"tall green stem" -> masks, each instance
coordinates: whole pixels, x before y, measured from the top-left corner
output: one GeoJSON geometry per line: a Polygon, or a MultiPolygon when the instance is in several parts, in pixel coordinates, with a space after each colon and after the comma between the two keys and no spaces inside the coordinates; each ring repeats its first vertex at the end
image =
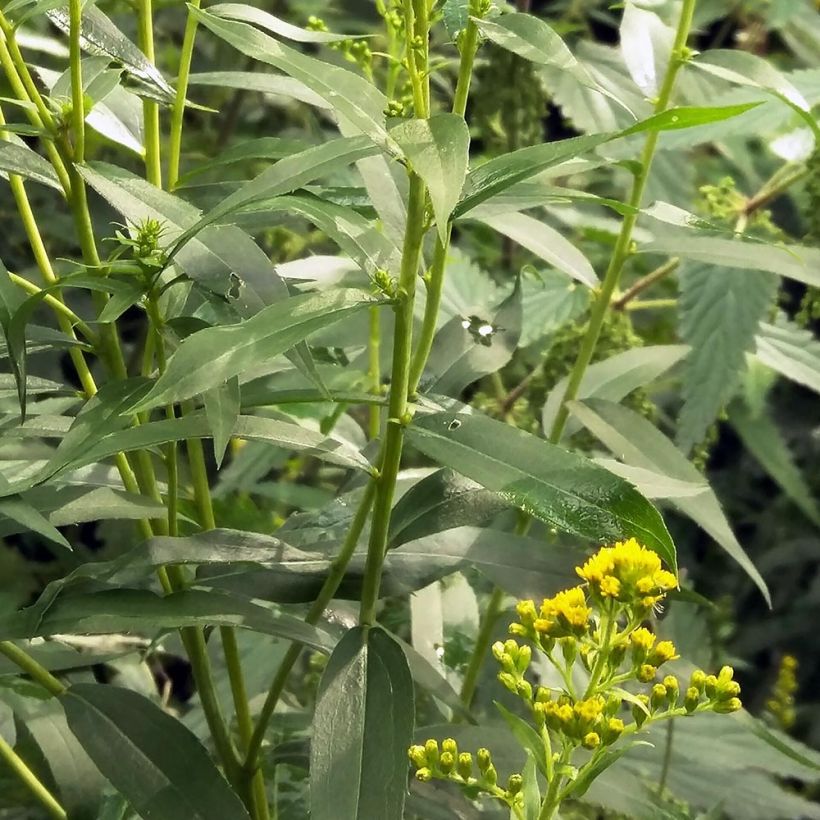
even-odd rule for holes
{"type": "MultiPolygon", "coordinates": [[[[169,142],[167,182],[169,190],[173,191],[178,182],[181,151],[181,144],[184,114],[188,88],[193,51],[198,24],[196,18],[189,14],[187,20],[182,43],[176,89],[176,96],[172,109],[169,142]]],[[[191,0],[191,5],[195,8],[199,8],[201,0],[191,0]]]]}
{"type": "Polygon", "coordinates": [[[410,176],[407,221],[396,304],[390,389],[384,447],[377,484],[360,607],[360,623],[369,625],[374,623],[395,487],[402,454],[409,388],[415,288],[425,230],[425,186],[419,177],[411,172],[410,176]]]}
{"type": "MultiPolygon", "coordinates": [[[[624,219],[600,290],[592,307],[588,329],[582,341],[578,356],[569,377],[561,405],[549,434],[549,440],[554,443],[560,442],[569,414],[567,403],[577,397],[580,386],[595,349],[606,314],[626,261],[631,252],[632,237],[659,137],[659,132],[653,130],[646,138],[640,158],[640,167],[634,179],[628,203],[631,208],[624,219]]],[[[667,70],[654,109],[655,114],[662,113],[668,108],[678,72],[688,59],[686,44],[690,33],[696,0],[684,0],[681,16],[679,20],[667,70]]]]}
{"type": "Polygon", "coordinates": [[[505,593],[499,587],[495,587],[483,615],[475,646],[470,658],[469,664],[463,680],[460,696],[462,702],[468,709],[471,705],[477,685],[480,671],[490,646],[495,625],[501,613],[505,593]]]}
{"type": "Polygon", "coordinates": [[[36,775],[17,754],[11,746],[0,735],[0,758],[15,774],[36,799],[50,817],[59,820],[66,820],[68,814],[36,775]]]}
{"type": "MultiPolygon", "coordinates": [[[[146,176],[148,181],[157,187],[162,187],[161,168],[161,152],[159,106],[157,102],[146,97],[143,101],[143,110],[145,141],[145,154],[146,176]]],[[[138,13],[139,17],[139,38],[140,48],[151,63],[155,63],[155,55],[153,29],[153,0],[140,0],[138,13]]]]}

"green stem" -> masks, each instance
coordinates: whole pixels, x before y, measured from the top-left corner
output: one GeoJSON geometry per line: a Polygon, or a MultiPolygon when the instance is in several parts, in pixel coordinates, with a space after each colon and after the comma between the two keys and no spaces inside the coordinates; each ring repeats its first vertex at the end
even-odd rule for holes
{"type": "Polygon", "coordinates": [[[76,163],[82,164],[85,160],[85,111],[81,61],[82,61],[81,37],[82,15],[82,0],[69,0],[69,52],[72,109],[71,113],[73,148],[73,157],[76,163]]]}
{"type": "Polygon", "coordinates": [[[677,306],[678,302],[677,298],[662,298],[660,299],[650,299],[631,301],[625,305],[625,309],[631,312],[645,310],[669,309],[677,306]]]}
{"type": "MultiPolygon", "coordinates": [[[[553,770],[553,775],[548,784],[548,788],[543,800],[540,812],[538,816],[538,820],[552,820],[561,802],[560,787],[564,777],[553,770]]],[[[565,764],[568,760],[567,750],[565,748],[561,756],[560,763],[565,764]]]]}
{"type": "MultiPolygon", "coordinates": [[[[147,180],[158,188],[162,188],[161,169],[161,153],[159,107],[157,101],[144,97],[143,102],[143,109],[145,144],[145,163],[147,180]]],[[[155,64],[155,55],[153,29],[153,0],[140,0],[138,12],[139,22],[139,41],[140,47],[150,63],[155,64]]]]}
{"type": "Polygon", "coordinates": [[[673,257],[653,271],[644,276],[627,289],[623,294],[612,302],[613,309],[622,310],[637,296],[657,282],[661,280],[678,268],[681,260],[677,257],[673,257]]]}
{"type": "Polygon", "coordinates": [[[610,609],[605,609],[602,616],[604,622],[600,625],[599,629],[602,634],[601,642],[596,656],[596,660],[592,670],[587,688],[584,695],[584,700],[592,696],[595,692],[605,667],[608,656],[608,651],[611,641],[613,632],[616,625],[616,614],[610,609]]]}
{"type": "Polygon", "coordinates": [[[666,739],[663,762],[658,784],[658,795],[662,796],[664,792],[671,765],[673,749],[674,726],[675,720],[670,720],[667,725],[667,730],[666,739]]]}
{"type": "Polygon", "coordinates": [[[412,340],[415,289],[425,229],[425,186],[419,177],[410,172],[407,224],[403,249],[397,299],[394,309],[395,321],[390,388],[384,446],[374,505],[360,607],[360,623],[370,625],[374,624],[395,487],[402,453],[407,411],[412,340]]]}
{"type": "Polygon", "coordinates": [[[10,641],[0,641],[0,653],[10,660],[53,696],[60,696],[66,692],[67,687],[63,684],[46,669],[27,653],[10,641]]]}
{"type": "Polygon", "coordinates": [[[460,696],[462,702],[467,708],[471,706],[477,685],[479,674],[492,641],[493,631],[501,613],[504,599],[504,593],[499,587],[495,587],[492,593],[483,616],[475,644],[462,685],[460,696]]]}
{"type": "MultiPolygon", "coordinates": [[[[357,546],[374,501],[376,490],[376,478],[371,478],[366,488],[348,532],[338,554],[329,568],[327,577],[304,619],[308,624],[315,624],[319,619],[336,593],[345,573],[350,560],[357,546]]],[[[246,756],[245,767],[247,771],[254,771],[258,766],[259,754],[266,731],[285,686],[290,672],[302,651],[301,645],[293,644],[288,651],[280,664],[260,712],[246,756]]]]}
{"type": "MultiPolygon", "coordinates": [[[[172,108],[169,141],[169,153],[167,179],[168,190],[173,191],[179,181],[179,173],[183,124],[195,38],[199,22],[189,13],[186,23],[181,51],[176,90],[176,97],[172,108]]],[[[191,0],[191,5],[195,8],[199,8],[201,0],[191,0]]]]}
{"type": "MultiPolygon", "coordinates": [[[[426,296],[423,318],[417,346],[413,354],[409,389],[412,396],[416,392],[432,347],[436,331],[443,290],[446,264],[452,232],[452,225],[448,224],[443,242],[441,237],[437,237],[432,263],[429,273],[425,278],[426,296]]],[[[454,114],[464,117],[471,84],[473,66],[478,47],[478,30],[475,22],[471,19],[465,29],[461,43],[461,53],[459,65],[459,73],[452,108],[454,114]]]]}
{"type": "MultiPolygon", "coordinates": [[[[381,393],[380,337],[380,308],[370,308],[369,313],[368,371],[369,385],[370,391],[377,395],[381,393]]],[[[368,407],[368,435],[371,440],[378,438],[381,424],[381,407],[377,404],[373,404],[368,407]]]]}
{"type": "Polygon", "coordinates": [[[56,820],[66,820],[68,814],[35,774],[17,754],[11,746],[0,735],[0,759],[12,770],[45,810],[49,817],[56,818],[56,820]]]}
{"type": "MultiPolygon", "coordinates": [[[[549,440],[553,443],[560,441],[569,415],[567,403],[577,397],[580,386],[595,349],[606,314],[626,261],[631,252],[632,237],[660,133],[655,130],[647,136],[640,158],[640,169],[634,179],[628,203],[630,209],[625,217],[599,293],[593,305],[588,328],[583,340],[573,369],[570,374],[561,404],[549,435],[549,440]]],[[[654,109],[654,114],[662,113],[668,108],[678,72],[688,58],[686,45],[691,28],[696,0],[684,0],[681,16],[679,20],[667,70],[654,109]]]]}

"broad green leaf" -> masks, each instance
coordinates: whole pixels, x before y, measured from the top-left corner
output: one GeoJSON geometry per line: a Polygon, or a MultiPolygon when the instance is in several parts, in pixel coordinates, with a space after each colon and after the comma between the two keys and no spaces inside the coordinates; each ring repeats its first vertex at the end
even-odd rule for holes
{"type": "Polygon", "coordinates": [[[141,411],[193,397],[285,352],[317,330],[330,326],[346,316],[380,303],[365,292],[353,289],[340,289],[321,293],[295,296],[265,308],[251,318],[239,324],[206,328],[184,339],[168,363],[167,368],[144,399],[132,410],[141,411]]]}
{"type": "Polygon", "coordinates": [[[471,170],[467,177],[462,198],[455,208],[453,214],[454,218],[462,217],[474,208],[491,197],[502,192],[516,183],[529,178],[555,165],[588,152],[613,138],[614,134],[595,134],[527,147],[495,158],[471,170]]]}
{"type": "Polygon", "coordinates": [[[214,457],[218,468],[220,467],[240,412],[240,388],[238,377],[234,376],[221,385],[212,388],[203,393],[203,402],[206,415],[213,437],[214,457]]]}
{"type": "Polygon", "coordinates": [[[753,415],[742,401],[735,401],[729,407],[729,420],[741,439],[746,448],[780,486],[788,496],[796,505],[816,526],[820,526],[820,510],[780,430],[771,418],[764,413],[753,415]]]}
{"type": "Polygon", "coordinates": [[[756,341],[756,356],[761,362],[787,378],[820,393],[820,343],[809,330],[804,329],[780,316],[775,324],[761,323],[756,341]]]}
{"type": "Polygon", "coordinates": [[[674,31],[664,24],[655,12],[638,6],[631,2],[627,2],[624,7],[619,31],[620,35],[620,48],[624,61],[634,82],[649,99],[656,98],[668,64],[674,38],[674,31]]]}
{"type": "Polygon", "coordinates": [[[581,402],[570,402],[570,410],[612,453],[627,464],[649,469],[678,480],[701,486],[702,492],[696,496],[670,498],[670,502],[682,513],[697,523],[737,562],[757,585],[766,599],[770,601],[767,586],[735,536],[715,494],[699,471],[667,437],[650,422],[630,409],[605,400],[589,398],[581,402]]]}
{"type": "Polygon", "coordinates": [[[426,183],[441,242],[445,241],[449,219],[459,199],[468,168],[470,136],[468,127],[463,118],[454,114],[444,113],[425,119],[405,120],[390,129],[390,134],[396,141],[414,170],[426,183]]]}
{"type": "MultiPolygon", "coordinates": [[[[576,398],[598,397],[618,402],[637,388],[646,386],[669,370],[688,355],[690,349],[685,345],[655,345],[630,349],[589,366],[584,373],[576,398]]],[[[552,389],[542,410],[542,429],[549,435],[564,397],[568,379],[564,378],[552,389]]],[[[570,422],[565,429],[565,435],[571,434],[578,426],[570,422]]]]}
{"type": "MultiPolygon", "coordinates": [[[[251,288],[256,297],[254,305],[257,310],[268,303],[285,298],[288,291],[277,275],[269,259],[250,237],[234,225],[208,227],[188,242],[175,257],[175,261],[191,279],[221,295],[226,295],[236,283],[234,277],[238,277],[247,287],[242,289],[241,298],[249,300],[250,296],[244,292],[251,288]]],[[[160,190],[144,180],[116,166],[97,163],[79,169],[87,183],[133,226],[147,219],[158,220],[163,227],[161,242],[166,249],[185,231],[197,223],[201,216],[199,209],[179,197],[160,190]]]]}
{"type": "Polygon", "coordinates": [[[234,3],[220,3],[207,7],[210,13],[221,18],[253,24],[270,32],[286,39],[304,43],[332,43],[355,39],[358,35],[337,34],[330,32],[301,28],[285,21],[267,12],[249,5],[234,3]]]}
{"type": "Polygon", "coordinates": [[[311,748],[311,776],[310,803],[312,820],[374,820],[403,820],[407,781],[407,749],[412,740],[414,720],[414,697],[412,680],[405,656],[398,644],[381,628],[356,627],[347,633],[333,652],[321,679],[313,724],[311,748]]]}
{"type": "Polygon", "coordinates": [[[738,268],[742,270],[765,271],[820,287],[820,249],[797,245],[767,243],[717,237],[700,236],[693,232],[669,231],[638,247],[640,253],[656,253],[669,256],[681,256],[695,262],[727,268],[738,268]]]}
{"type": "Polygon", "coordinates": [[[478,526],[488,521],[508,506],[503,499],[474,482],[459,475],[451,470],[445,469],[436,471],[415,484],[403,495],[394,508],[391,517],[389,541],[392,548],[428,535],[466,525],[478,526]]]}
{"type": "Polygon", "coordinates": [[[75,684],[60,698],[70,728],[101,772],[141,815],[159,820],[179,820],[183,817],[193,820],[248,820],[249,816],[236,793],[232,790],[200,742],[182,723],[148,699],[126,688],[101,684],[75,684]]]}
{"type": "Polygon", "coordinates": [[[191,626],[234,626],[300,643],[323,652],[329,651],[335,643],[327,633],[293,616],[274,611],[240,596],[214,590],[189,589],[164,596],[159,596],[147,590],[123,588],[96,592],[79,593],[56,597],[44,610],[36,605],[18,612],[0,616],[0,635],[2,640],[41,637],[70,633],[140,632],[145,634],[191,626]]]}
{"type": "Polygon", "coordinates": [[[591,288],[597,287],[599,283],[598,277],[587,257],[558,231],[544,222],[522,213],[508,213],[483,217],[480,221],[509,238],[547,262],[553,267],[591,288]]]}
{"type": "Polygon", "coordinates": [[[57,190],[62,190],[61,186],[51,164],[45,159],[25,145],[10,141],[5,138],[0,140],[0,172],[19,176],[23,178],[37,182],[57,190]]]}
{"type": "Polygon", "coordinates": [[[190,14],[214,33],[245,55],[269,64],[302,82],[331,105],[333,109],[359,131],[369,137],[374,143],[387,150],[395,151],[395,144],[385,129],[387,98],[369,81],[351,71],[300,53],[284,45],[246,24],[224,20],[189,5],[190,14]]]}
{"type": "Polygon", "coordinates": [[[510,361],[518,345],[522,320],[520,278],[512,292],[488,318],[475,314],[453,317],[436,335],[425,372],[425,391],[434,394],[458,397],[466,387],[484,376],[498,371],[510,361]]]}
{"type": "MultiPolygon", "coordinates": [[[[156,67],[114,24],[96,5],[89,5],[83,9],[81,32],[81,48],[91,55],[105,56],[122,65],[129,74],[151,87],[164,102],[171,103],[175,97],[175,92],[156,67]]],[[[64,6],[48,12],[48,17],[55,26],[68,35],[70,28],[68,8],[64,6]]]]}
{"type": "MultiPolygon", "coordinates": [[[[276,98],[294,99],[320,109],[331,110],[333,106],[313,91],[304,83],[289,76],[276,74],[246,71],[217,71],[191,74],[190,85],[216,86],[223,88],[234,88],[246,91],[254,91],[270,95],[276,98]]],[[[240,146],[233,146],[233,150],[238,150],[240,146]]],[[[301,150],[306,146],[302,146],[297,150],[301,150]]]]}
{"type": "Polygon", "coordinates": [[[702,440],[708,429],[737,388],[745,365],[745,353],[753,348],[760,323],[769,312],[777,291],[777,278],[766,272],[719,268],[708,265],[687,265],[679,272],[679,317],[681,338],[692,347],[685,364],[682,391],[684,403],[679,416],[677,439],[679,446],[687,453],[702,440]]]}
{"type": "Polygon", "coordinates": [[[346,167],[360,159],[373,155],[378,150],[366,137],[358,136],[333,140],[286,157],[264,171],[223,200],[177,238],[170,252],[172,256],[205,227],[260,201],[289,193],[320,177],[346,167]]]}
{"type": "Polygon", "coordinates": [[[407,431],[409,441],[418,449],[436,461],[457,471],[560,530],[600,543],[634,537],[659,554],[674,571],[676,567],[675,547],[657,510],[629,484],[588,460],[529,434],[484,416],[437,413],[417,418],[407,431]]]}

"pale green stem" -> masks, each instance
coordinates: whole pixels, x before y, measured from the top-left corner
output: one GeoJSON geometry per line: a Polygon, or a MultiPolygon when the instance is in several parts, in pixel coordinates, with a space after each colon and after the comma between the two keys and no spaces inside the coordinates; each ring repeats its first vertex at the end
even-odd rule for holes
{"type": "MultiPolygon", "coordinates": [[[[186,23],[180,55],[180,63],[178,73],[176,89],[176,95],[172,109],[169,142],[167,182],[169,191],[173,191],[178,183],[181,152],[181,145],[185,108],[189,83],[191,65],[196,34],[199,22],[189,13],[186,23]]],[[[201,0],[191,0],[191,5],[195,8],[199,8],[201,0]]]]}
{"type": "Polygon", "coordinates": [[[499,587],[495,587],[484,612],[474,648],[463,681],[460,696],[462,703],[469,709],[473,700],[478,681],[478,677],[491,644],[495,626],[501,614],[504,597],[504,592],[499,587]]]}
{"type": "MultiPolygon", "coordinates": [[[[573,369],[569,377],[560,408],[550,431],[549,440],[554,443],[560,442],[569,414],[567,403],[577,397],[580,386],[595,349],[605,317],[625,264],[631,252],[632,237],[659,137],[658,130],[648,133],[639,161],[640,167],[634,179],[628,203],[630,208],[622,223],[621,229],[600,290],[592,307],[588,328],[583,340],[573,369]]],[[[655,114],[664,112],[669,106],[677,74],[688,58],[686,45],[691,28],[696,0],[684,0],[681,16],[679,20],[667,70],[654,109],[655,114]]]]}
{"type": "Polygon", "coordinates": [[[50,817],[59,820],[66,820],[68,814],[36,775],[17,754],[12,747],[4,738],[0,735],[0,758],[14,773],[35,798],[50,817]]]}
{"type": "Polygon", "coordinates": [[[0,641],[0,653],[16,665],[51,695],[60,696],[66,692],[67,687],[56,678],[50,672],[27,653],[10,641],[0,641]]]}
{"type": "MultiPolygon", "coordinates": [[[[161,167],[161,150],[159,108],[157,101],[144,97],[143,102],[143,110],[145,142],[145,163],[147,180],[158,188],[162,188],[161,167]]],[[[155,55],[153,29],[153,5],[152,0],[139,0],[138,15],[139,19],[139,39],[140,47],[150,63],[155,64],[155,55]]]]}
{"type": "MultiPolygon", "coordinates": [[[[370,308],[369,314],[368,368],[369,384],[370,391],[377,395],[381,393],[380,337],[380,308],[370,308]]],[[[378,438],[381,424],[381,407],[377,404],[371,404],[368,408],[368,435],[371,440],[378,438]]]]}

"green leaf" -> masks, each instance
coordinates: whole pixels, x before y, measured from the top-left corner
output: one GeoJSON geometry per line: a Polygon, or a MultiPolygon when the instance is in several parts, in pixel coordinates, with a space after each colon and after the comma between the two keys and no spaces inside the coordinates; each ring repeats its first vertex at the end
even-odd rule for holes
{"type": "Polygon", "coordinates": [[[744,113],[760,104],[756,102],[733,105],[706,107],[689,106],[675,107],[649,117],[622,131],[618,136],[623,137],[635,134],[656,131],[671,131],[696,127],[732,118],[744,113]]]}
{"type": "Polygon", "coordinates": [[[655,12],[640,7],[631,2],[626,2],[620,26],[620,49],[625,63],[633,80],[645,96],[651,99],[656,98],[668,65],[674,39],[674,31],[664,24],[655,12]]]}
{"type": "Polygon", "coordinates": [[[513,713],[497,701],[493,702],[519,744],[532,756],[542,774],[546,775],[545,753],[544,742],[534,728],[526,721],[519,716],[513,713]]]}
{"type": "Polygon", "coordinates": [[[729,420],[741,439],[746,448],[780,486],[786,494],[795,504],[815,525],[820,527],[820,510],[779,428],[769,416],[764,413],[753,415],[743,401],[735,401],[729,407],[729,420]]]}
{"type": "Polygon", "coordinates": [[[745,353],[752,349],[759,326],[771,307],[777,290],[777,278],[764,272],[717,268],[705,265],[686,265],[679,274],[679,306],[680,336],[693,348],[685,363],[682,391],[684,403],[680,412],[677,439],[679,446],[687,453],[703,439],[708,428],[734,393],[745,365],[745,353]]]}
{"type": "Polygon", "coordinates": [[[303,43],[328,43],[341,42],[357,38],[357,35],[337,34],[331,32],[306,29],[291,24],[269,13],[249,5],[232,3],[221,3],[207,7],[210,13],[221,18],[253,24],[283,38],[303,43]]]}
{"type": "Polygon", "coordinates": [[[271,305],[240,324],[207,328],[185,338],[169,361],[168,366],[148,394],[132,411],[137,412],[190,398],[220,384],[254,366],[262,364],[290,349],[316,331],[334,324],[346,316],[379,303],[364,291],[353,289],[339,289],[320,293],[299,295],[271,305]]]}
{"type": "MultiPolygon", "coordinates": [[[[235,284],[235,276],[257,293],[257,309],[287,295],[287,289],[276,274],[270,260],[249,236],[234,225],[208,227],[193,238],[176,254],[175,261],[192,280],[223,296],[227,294],[235,284]]],[[[201,216],[199,209],[177,196],[164,192],[142,179],[119,167],[100,163],[79,168],[85,181],[131,224],[137,225],[147,219],[158,220],[163,227],[161,243],[166,250],[185,231],[197,223],[201,216]]]]}
{"type": "Polygon", "coordinates": [[[101,772],[141,815],[159,820],[179,820],[183,817],[193,820],[248,820],[248,815],[236,793],[232,790],[199,741],[184,725],[145,697],[122,687],[97,684],[73,684],[61,698],[69,727],[101,772]]]}
{"type": "Polygon", "coordinates": [[[526,147],[490,160],[474,169],[467,175],[462,198],[455,208],[453,214],[454,218],[462,217],[474,208],[491,197],[502,192],[516,183],[529,178],[555,165],[588,152],[613,138],[613,134],[597,134],[526,147]]]}
{"type": "Polygon", "coordinates": [[[703,236],[694,231],[668,231],[644,244],[639,245],[639,253],[656,253],[669,256],[681,256],[694,262],[726,268],[768,272],[820,287],[820,249],[797,245],[773,244],[737,239],[703,236]]]}
{"type": "MultiPolygon", "coordinates": [[[[327,111],[332,110],[332,106],[302,82],[286,75],[246,71],[217,71],[191,74],[190,85],[199,85],[241,89],[245,91],[254,91],[272,96],[274,100],[278,98],[293,99],[327,111]]],[[[296,150],[302,150],[308,146],[302,145],[296,150]]],[[[239,150],[240,146],[232,146],[233,150],[239,150]]]]}
{"type": "MultiPolygon", "coordinates": [[[[586,367],[576,398],[596,397],[618,402],[637,388],[647,386],[687,356],[689,349],[686,345],[655,345],[641,348],[633,348],[586,367]]],[[[552,389],[542,410],[542,428],[546,433],[550,432],[565,395],[568,378],[564,377],[552,389]]],[[[566,425],[564,435],[570,435],[578,426],[571,422],[566,425]]]]}
{"type": "Polygon", "coordinates": [[[444,0],[442,8],[442,14],[444,23],[451,40],[455,42],[457,34],[465,28],[469,19],[469,0],[444,0]]]}
{"type": "Polygon", "coordinates": [[[389,130],[414,170],[426,183],[441,242],[445,241],[449,219],[459,199],[467,173],[469,154],[470,134],[465,120],[456,114],[444,113],[425,119],[404,120],[389,130]]]}
{"type": "Polygon", "coordinates": [[[399,500],[393,510],[391,517],[389,543],[393,548],[422,537],[465,525],[478,526],[489,521],[509,506],[503,499],[474,482],[459,475],[448,469],[436,471],[415,484],[399,500]]]}
{"type": "Polygon", "coordinates": [[[289,193],[314,180],[376,153],[378,149],[366,137],[358,136],[333,140],[317,146],[310,147],[279,161],[242,186],[201,217],[195,224],[185,230],[176,240],[169,253],[172,257],[191,239],[207,226],[260,201],[289,193]]]}
{"type": "Polygon", "coordinates": [[[455,316],[436,334],[425,372],[424,392],[458,397],[467,386],[485,376],[498,371],[510,361],[518,345],[522,321],[520,278],[511,293],[500,305],[495,312],[486,319],[483,315],[455,316]]]}
{"type": "Polygon", "coordinates": [[[413,683],[405,657],[399,645],[381,628],[355,627],[346,634],[332,654],[321,680],[314,717],[311,747],[311,775],[310,804],[312,820],[374,820],[402,820],[407,782],[407,749],[412,741],[414,718],[413,683]]]}
{"type": "Polygon", "coordinates": [[[674,497],[669,500],[679,511],[697,523],[739,564],[760,589],[766,600],[771,601],[766,583],[737,540],[714,492],[697,469],[669,439],[650,422],[632,410],[605,400],[589,398],[582,402],[572,402],[568,405],[571,411],[610,451],[627,464],[656,471],[664,476],[702,486],[699,495],[684,497],[674,497]]]}
{"type": "Polygon", "coordinates": [[[598,277],[587,257],[558,231],[542,221],[522,213],[509,213],[483,217],[480,221],[532,252],[555,268],[591,288],[596,288],[599,284],[598,277]]]}
{"type": "Polygon", "coordinates": [[[647,741],[634,741],[614,749],[607,749],[597,753],[588,764],[582,767],[578,777],[571,785],[570,796],[580,798],[586,793],[595,779],[627,753],[636,746],[652,746],[647,741]]]}
{"type": "Polygon", "coordinates": [[[672,569],[676,568],[675,547],[657,510],[630,485],[588,460],[529,434],[483,416],[436,413],[415,419],[407,432],[409,441],[426,455],[472,479],[558,529],[599,543],[633,537],[658,553],[672,569]]]}
{"type": "Polygon", "coordinates": [[[19,288],[13,283],[5,266],[0,259],[0,329],[5,340],[9,360],[16,386],[21,417],[21,421],[25,421],[26,413],[26,392],[27,388],[26,365],[26,351],[25,334],[21,340],[11,330],[11,320],[25,300],[25,297],[19,288]]]}
{"type": "MultiPolygon", "coordinates": [[[[122,65],[129,74],[148,85],[165,103],[172,103],[175,98],[175,92],[152,62],[131,42],[97,6],[89,4],[83,9],[81,31],[81,48],[91,55],[105,56],[122,65]]],[[[70,24],[68,8],[64,6],[48,12],[48,17],[55,26],[68,35],[70,30],[70,24]]]]}
{"type": "Polygon", "coordinates": [[[366,135],[376,144],[389,151],[394,151],[396,146],[385,129],[387,98],[369,81],[351,71],[300,53],[284,45],[247,24],[227,21],[189,5],[189,13],[210,30],[245,55],[273,66],[303,83],[331,105],[335,111],[354,128],[366,135]]]}
{"type": "Polygon", "coordinates": [[[34,181],[58,190],[62,189],[53,168],[49,162],[38,154],[23,144],[3,139],[0,142],[0,171],[34,181]]]}
{"type": "Polygon", "coordinates": [[[78,593],[56,597],[46,608],[35,606],[0,617],[0,634],[2,640],[41,637],[75,632],[84,633],[137,632],[148,633],[191,626],[234,626],[296,642],[324,652],[329,651],[334,643],[328,634],[296,617],[276,612],[239,596],[213,590],[189,589],[164,596],[159,596],[147,590],[121,588],[97,592],[78,593]]]}
{"type": "Polygon", "coordinates": [[[756,356],[762,363],[775,370],[785,377],[820,394],[820,343],[809,330],[804,329],[780,316],[775,324],[761,323],[756,341],[756,356]]]}
{"type": "Polygon", "coordinates": [[[524,812],[526,820],[538,820],[542,801],[536,769],[536,758],[531,751],[527,751],[527,761],[522,772],[523,781],[524,812]]]}
{"type": "Polygon", "coordinates": [[[240,388],[238,377],[234,376],[221,385],[209,389],[203,395],[203,402],[208,423],[211,428],[213,438],[214,456],[218,469],[221,465],[240,412],[240,388]]]}
{"type": "Polygon", "coordinates": [[[0,521],[4,518],[10,519],[20,526],[23,531],[30,531],[38,534],[71,553],[72,547],[62,534],[36,509],[29,503],[18,496],[8,496],[0,499],[0,521]]]}

